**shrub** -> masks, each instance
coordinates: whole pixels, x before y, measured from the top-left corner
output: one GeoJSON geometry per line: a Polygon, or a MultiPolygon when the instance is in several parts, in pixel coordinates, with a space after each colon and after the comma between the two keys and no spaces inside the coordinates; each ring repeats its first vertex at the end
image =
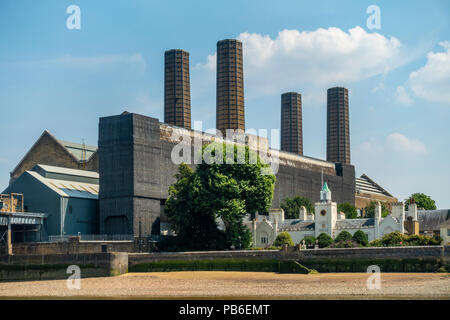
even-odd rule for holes
{"type": "Polygon", "coordinates": [[[314,236],[305,236],[301,242],[302,244],[304,239],[306,246],[314,246],[316,240],[314,236]]]}
{"type": "Polygon", "coordinates": [[[332,248],[349,248],[358,247],[359,245],[356,241],[350,240],[344,240],[337,242],[333,243],[328,247],[332,248]]]}
{"type": "Polygon", "coordinates": [[[363,246],[367,246],[368,244],[368,238],[366,234],[361,230],[359,230],[355,232],[352,238],[355,241],[363,246]]]}
{"type": "Polygon", "coordinates": [[[329,235],[325,233],[321,233],[318,237],[317,239],[318,241],[319,247],[322,248],[330,246],[333,242],[333,240],[329,235]]]}
{"type": "Polygon", "coordinates": [[[335,238],[335,242],[348,241],[352,240],[352,235],[347,231],[343,231],[338,234],[339,235],[335,238]]]}
{"type": "Polygon", "coordinates": [[[399,246],[403,244],[406,239],[406,236],[397,231],[384,235],[381,239],[381,242],[386,246],[399,246]]]}
{"type": "Polygon", "coordinates": [[[286,244],[289,246],[294,246],[294,244],[290,235],[288,232],[282,232],[278,234],[273,244],[275,246],[282,246],[286,244]]]}

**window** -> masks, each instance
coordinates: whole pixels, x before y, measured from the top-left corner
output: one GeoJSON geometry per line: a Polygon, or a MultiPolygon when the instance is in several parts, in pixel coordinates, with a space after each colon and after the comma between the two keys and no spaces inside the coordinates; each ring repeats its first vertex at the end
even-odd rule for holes
{"type": "Polygon", "coordinates": [[[263,236],[261,238],[261,243],[263,244],[267,244],[268,242],[268,241],[267,237],[263,236]]]}
{"type": "Polygon", "coordinates": [[[69,214],[72,214],[72,205],[70,205],[69,204],[68,209],[69,214]]]}
{"type": "Polygon", "coordinates": [[[450,229],[447,229],[447,236],[450,236],[450,229]]]}
{"type": "Polygon", "coordinates": [[[325,209],[320,212],[322,216],[325,216],[326,214],[326,210],[325,209]]]}

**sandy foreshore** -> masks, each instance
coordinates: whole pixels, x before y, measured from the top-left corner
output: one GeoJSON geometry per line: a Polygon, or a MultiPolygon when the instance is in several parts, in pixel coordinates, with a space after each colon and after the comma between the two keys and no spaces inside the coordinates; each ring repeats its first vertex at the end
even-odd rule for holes
{"type": "Polygon", "coordinates": [[[381,274],[381,288],[369,290],[366,285],[369,274],[361,273],[328,273],[313,275],[267,273],[260,272],[197,272],[131,273],[115,277],[89,278],[81,279],[81,288],[68,290],[66,280],[6,282],[0,282],[0,299],[30,298],[35,299],[73,298],[94,299],[179,299],[187,298],[194,299],[204,298],[211,299],[342,299],[450,299],[450,275],[434,273],[387,273],[381,274]]]}

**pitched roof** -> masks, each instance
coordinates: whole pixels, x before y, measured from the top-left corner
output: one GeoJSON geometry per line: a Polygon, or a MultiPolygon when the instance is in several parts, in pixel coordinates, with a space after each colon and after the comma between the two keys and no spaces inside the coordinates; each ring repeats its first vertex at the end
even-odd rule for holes
{"type": "Polygon", "coordinates": [[[38,173],[34,171],[26,171],[27,174],[29,174],[37,180],[55,192],[62,197],[68,197],[90,199],[98,199],[99,188],[98,184],[85,183],[73,181],[56,179],[45,178],[38,173]]]}
{"type": "Polygon", "coordinates": [[[440,225],[444,222],[450,219],[450,209],[444,209],[442,210],[418,210],[419,231],[436,231],[440,229],[440,225]]]}
{"type": "Polygon", "coordinates": [[[363,218],[361,219],[353,219],[337,220],[336,222],[335,229],[358,229],[365,228],[374,227],[374,218],[363,218]]]}
{"type": "Polygon", "coordinates": [[[315,226],[315,222],[313,221],[302,221],[298,219],[287,219],[282,222],[278,224],[278,229],[282,231],[303,231],[314,230],[315,226]]]}
{"type": "Polygon", "coordinates": [[[45,172],[52,173],[56,173],[64,175],[82,177],[90,178],[99,179],[99,173],[92,171],[73,169],[54,166],[39,164],[36,165],[36,166],[43,169],[45,172]]]}
{"type": "Polygon", "coordinates": [[[77,143],[60,140],[58,139],[59,142],[73,155],[81,162],[82,158],[83,148],[86,152],[86,160],[89,160],[92,155],[97,151],[97,147],[88,145],[85,145],[77,143]]]}
{"type": "Polygon", "coordinates": [[[356,193],[360,193],[361,192],[366,193],[370,193],[382,195],[390,197],[394,197],[392,195],[378,184],[376,183],[370,178],[365,174],[362,174],[360,178],[355,178],[355,189],[356,193]]]}

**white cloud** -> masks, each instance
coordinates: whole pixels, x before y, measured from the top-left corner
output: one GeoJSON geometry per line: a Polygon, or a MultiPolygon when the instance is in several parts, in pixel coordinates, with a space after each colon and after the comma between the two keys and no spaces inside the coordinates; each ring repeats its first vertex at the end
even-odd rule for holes
{"type": "Polygon", "coordinates": [[[417,96],[429,101],[438,102],[450,103],[450,41],[446,41],[439,44],[444,48],[445,52],[429,52],[427,56],[427,63],[417,71],[410,73],[408,82],[407,83],[412,90],[417,96]]]}
{"type": "MultiPolygon", "coordinates": [[[[402,53],[400,41],[394,37],[386,37],[377,33],[369,33],[358,26],[346,31],[333,27],[326,29],[320,28],[314,31],[283,30],[273,39],[268,35],[263,35],[256,33],[241,33],[238,38],[243,42],[244,56],[244,67],[246,96],[250,98],[267,94],[280,93],[292,90],[299,91],[314,101],[326,99],[326,88],[335,85],[343,85],[361,80],[375,75],[384,74],[404,63],[408,60],[402,53]]],[[[215,55],[209,55],[205,64],[197,65],[193,71],[193,84],[204,72],[215,72],[215,55]]]]}
{"type": "Polygon", "coordinates": [[[416,139],[409,139],[404,135],[400,133],[392,133],[388,135],[386,140],[388,148],[401,152],[404,152],[410,154],[415,154],[417,155],[422,154],[426,154],[427,150],[424,144],[420,141],[416,139]]]}
{"type": "Polygon", "coordinates": [[[408,105],[412,104],[413,101],[410,96],[406,90],[403,86],[398,86],[395,94],[396,98],[400,103],[408,105]]]}
{"type": "Polygon", "coordinates": [[[421,141],[417,139],[413,139],[409,138],[403,134],[396,132],[394,132],[386,136],[386,138],[381,141],[379,140],[372,140],[364,142],[359,145],[355,148],[356,153],[363,153],[367,155],[376,155],[381,158],[385,157],[389,157],[395,154],[399,155],[403,155],[407,157],[411,155],[419,156],[420,155],[424,155],[428,153],[426,146],[421,141]]]}

